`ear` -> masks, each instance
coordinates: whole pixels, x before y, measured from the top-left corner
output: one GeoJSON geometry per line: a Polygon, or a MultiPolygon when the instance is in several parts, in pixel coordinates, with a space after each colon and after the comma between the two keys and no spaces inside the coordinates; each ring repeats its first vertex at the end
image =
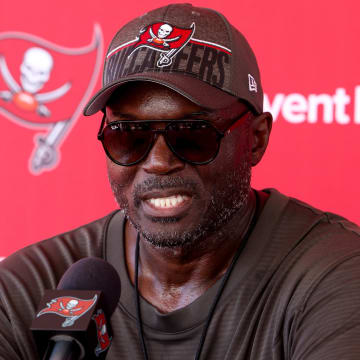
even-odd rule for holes
{"type": "Polygon", "coordinates": [[[272,126],[272,116],[268,111],[257,116],[250,121],[250,129],[252,138],[251,159],[251,165],[255,166],[259,163],[263,156],[267,147],[272,126]]]}

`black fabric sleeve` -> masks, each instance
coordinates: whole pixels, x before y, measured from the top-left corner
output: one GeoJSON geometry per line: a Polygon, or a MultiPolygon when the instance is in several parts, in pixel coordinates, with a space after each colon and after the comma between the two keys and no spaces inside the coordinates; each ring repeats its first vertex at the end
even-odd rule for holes
{"type": "Polygon", "coordinates": [[[0,301],[0,359],[9,360],[22,360],[19,354],[19,350],[16,344],[10,321],[6,315],[4,308],[0,301]]]}
{"type": "Polygon", "coordinates": [[[35,244],[20,250],[7,258],[0,263],[0,359],[13,360],[34,360],[38,358],[37,353],[30,329],[32,321],[35,316],[38,305],[45,289],[55,289],[62,275],[73,263],[82,258],[89,256],[102,257],[102,251],[103,241],[110,216],[108,216],[74,230],[35,244]]]}
{"type": "Polygon", "coordinates": [[[290,336],[290,360],[360,360],[360,255],[352,256],[330,266],[326,273],[317,279],[317,282],[311,285],[302,305],[297,314],[293,317],[290,336]]]}

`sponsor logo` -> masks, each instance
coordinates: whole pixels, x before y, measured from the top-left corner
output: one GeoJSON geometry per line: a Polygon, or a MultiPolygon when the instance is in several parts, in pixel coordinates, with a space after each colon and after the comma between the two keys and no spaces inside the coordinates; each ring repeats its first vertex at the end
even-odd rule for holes
{"type": "Polygon", "coordinates": [[[287,122],[293,124],[336,124],[341,125],[360,124],[360,86],[356,86],[352,92],[343,87],[336,88],[333,93],[321,93],[319,94],[313,93],[306,95],[299,93],[289,93],[291,94],[278,93],[270,97],[268,94],[264,94],[264,111],[271,112],[275,121],[281,118],[287,122]]]}
{"type": "Polygon", "coordinates": [[[90,96],[97,81],[101,66],[103,47],[102,33],[99,26],[95,24],[92,40],[88,45],[76,48],[65,47],[31,34],[18,32],[6,32],[0,33],[0,115],[20,126],[38,131],[34,137],[35,146],[29,160],[29,169],[32,174],[37,174],[54,169],[59,162],[60,156],[59,148],[79,117],[86,102],[90,96]]]}
{"type": "Polygon", "coordinates": [[[75,321],[81,317],[91,309],[96,302],[97,298],[96,294],[93,299],[86,300],[73,297],[69,296],[60,297],[53,299],[47,303],[47,307],[41,310],[37,315],[37,317],[47,314],[51,313],[65,318],[65,320],[62,324],[62,327],[68,327],[74,325],[75,321]]]}
{"type": "Polygon", "coordinates": [[[92,319],[96,322],[97,332],[98,344],[94,350],[97,357],[99,354],[108,349],[111,343],[112,338],[109,335],[107,328],[105,315],[102,309],[99,309],[95,315],[93,315],[92,319]]]}

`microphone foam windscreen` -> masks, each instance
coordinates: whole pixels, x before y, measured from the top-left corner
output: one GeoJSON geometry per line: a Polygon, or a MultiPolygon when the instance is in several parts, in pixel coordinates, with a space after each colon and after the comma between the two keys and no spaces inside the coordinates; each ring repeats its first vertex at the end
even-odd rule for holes
{"type": "Polygon", "coordinates": [[[106,315],[110,317],[114,311],[118,303],[120,297],[121,285],[119,275],[113,266],[104,260],[96,257],[87,257],[78,261],[71,265],[61,278],[57,288],[59,290],[95,290],[102,291],[104,299],[104,311],[106,315]]]}

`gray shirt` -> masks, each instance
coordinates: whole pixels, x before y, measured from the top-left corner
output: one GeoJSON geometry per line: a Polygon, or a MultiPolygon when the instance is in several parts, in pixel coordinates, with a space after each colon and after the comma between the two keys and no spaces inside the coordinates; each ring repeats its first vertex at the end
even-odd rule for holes
{"type": "MultiPolygon", "coordinates": [[[[317,210],[297,200],[286,197],[275,190],[269,190],[270,196],[224,290],[210,325],[201,359],[272,360],[288,359],[295,360],[354,360],[360,357],[360,228],[338,216],[317,210]]],[[[124,255],[123,238],[125,221],[122,212],[114,212],[106,217],[72,231],[22,249],[2,262],[0,266],[0,358],[8,360],[23,359],[37,359],[29,328],[44,289],[55,288],[62,275],[70,265],[79,259],[88,256],[96,256],[106,259],[116,268],[121,278],[122,290],[120,302],[111,319],[114,337],[107,359],[143,359],[136,324],[134,289],[127,272],[124,255]]],[[[150,359],[194,359],[206,317],[221,280],[188,306],[164,315],[142,298],[141,307],[145,337],[150,359]]]]}

